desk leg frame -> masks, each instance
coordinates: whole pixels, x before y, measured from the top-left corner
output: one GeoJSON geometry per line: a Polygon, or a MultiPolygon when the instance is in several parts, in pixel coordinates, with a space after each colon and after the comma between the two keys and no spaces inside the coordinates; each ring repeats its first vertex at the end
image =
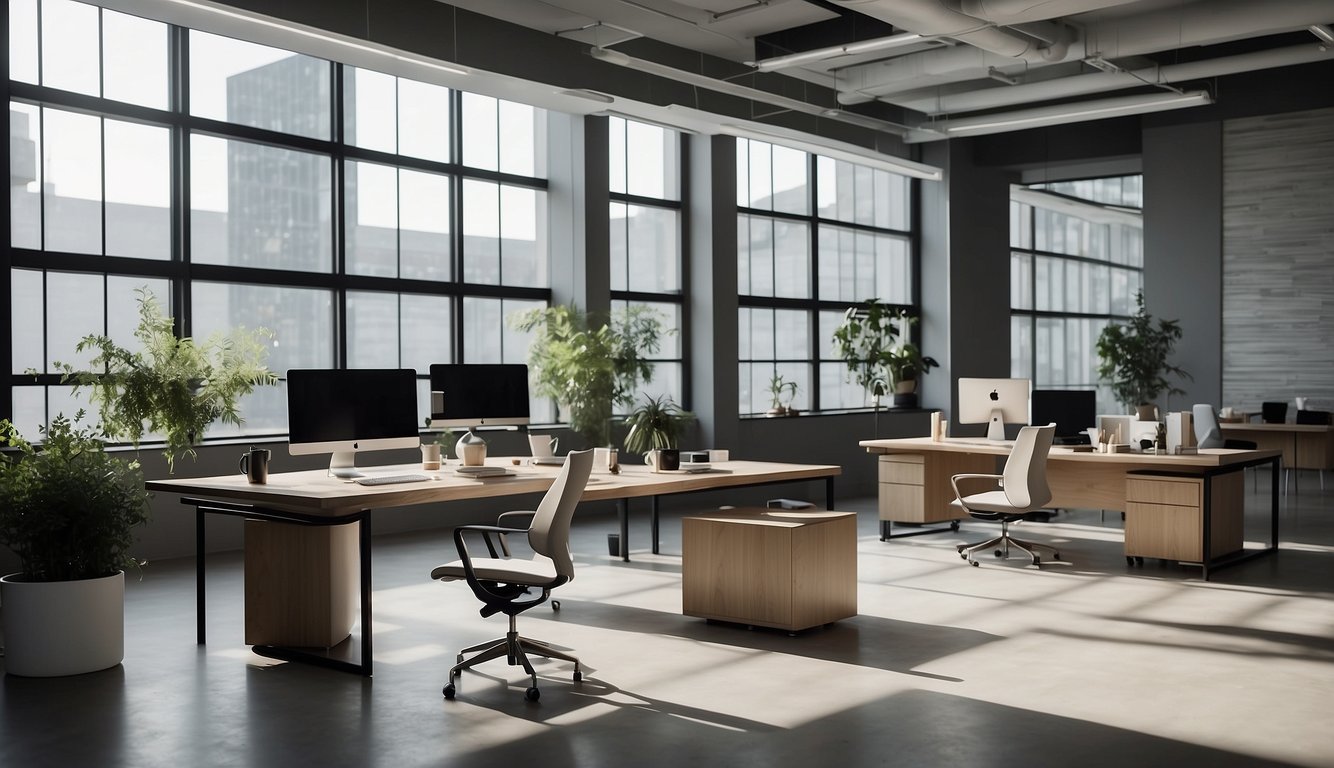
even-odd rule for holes
{"type": "MultiPolygon", "coordinates": [[[[360,608],[360,663],[349,662],[304,649],[284,646],[252,645],[252,651],[258,655],[278,660],[305,663],[369,677],[373,675],[371,539],[370,515],[364,510],[353,515],[337,518],[316,517],[276,511],[245,505],[186,498],[181,503],[196,506],[196,559],[197,645],[206,645],[206,621],[205,514],[216,514],[310,526],[358,524],[360,608]]],[[[623,553],[625,544],[622,537],[623,553]]]]}
{"type": "Polygon", "coordinates": [[[892,530],[892,520],[880,520],[880,538],[881,542],[893,539],[947,532],[957,532],[960,528],[960,520],[949,521],[948,525],[944,527],[916,528],[908,532],[894,534],[892,530]]]}

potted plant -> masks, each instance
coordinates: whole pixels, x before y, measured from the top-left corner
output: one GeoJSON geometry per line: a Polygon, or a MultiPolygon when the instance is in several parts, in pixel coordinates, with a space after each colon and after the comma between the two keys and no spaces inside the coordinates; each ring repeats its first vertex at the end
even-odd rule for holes
{"type": "Polygon", "coordinates": [[[124,569],[137,564],[128,553],[133,543],[133,529],[147,521],[150,499],[138,461],[126,461],[106,453],[100,436],[60,415],[43,428],[44,440],[39,447],[27,442],[10,421],[0,421],[0,443],[13,449],[0,458],[0,542],[19,556],[20,572],[0,578],[0,593],[5,619],[5,668],[9,674],[29,676],[73,675],[119,665],[124,655],[124,569]]]}
{"type": "Polygon", "coordinates": [[[683,409],[668,395],[655,397],[646,395],[645,400],[626,417],[625,424],[628,429],[624,442],[626,452],[644,454],[646,462],[655,468],[672,468],[679,465],[678,439],[687,424],[694,419],[694,415],[683,409]],[[665,457],[662,461],[654,460],[653,452],[673,452],[677,455],[665,457]]]}
{"type": "Polygon", "coordinates": [[[166,443],[164,453],[171,472],[177,455],[195,456],[194,446],[209,425],[218,420],[240,426],[239,400],[257,386],[275,384],[279,378],[263,364],[267,350],[262,340],[272,335],[264,328],[248,331],[240,327],[229,334],[215,333],[200,344],[190,337],[176,337],[171,318],[163,314],[152,292],[138,288],[139,323],[134,333],[143,349],[133,352],[103,335],[87,335],[76,346],[77,351],[97,350],[86,372],[57,361],[56,366],[63,372],[62,381],[90,389],[90,401],[100,409],[101,427],[108,439],[128,441],[137,447],[145,433],[162,434],[166,443]]]}
{"type": "Polygon", "coordinates": [[[873,298],[858,306],[849,307],[833,336],[835,352],[847,365],[850,377],[872,396],[878,429],[878,410],[881,398],[890,391],[902,389],[903,399],[896,398],[895,407],[910,407],[916,404],[916,377],[939,364],[932,358],[923,356],[917,346],[906,337],[914,321],[905,311],[888,306],[873,298]]]}
{"type": "Polygon", "coordinates": [[[573,430],[581,435],[593,446],[607,446],[610,442],[610,420],[614,406],[628,407],[634,404],[634,393],[639,384],[651,380],[652,364],[647,356],[657,351],[665,331],[658,313],[648,307],[633,305],[604,319],[581,312],[571,306],[559,305],[513,314],[509,319],[511,326],[523,332],[536,332],[529,348],[529,363],[533,372],[535,391],[540,395],[553,398],[573,430]]]}
{"type": "Polygon", "coordinates": [[[1136,296],[1137,310],[1126,325],[1111,323],[1103,329],[1096,343],[1096,350],[1100,358],[1098,373],[1100,378],[1110,382],[1112,392],[1117,401],[1136,411],[1140,420],[1151,421],[1157,418],[1155,401],[1162,393],[1181,394],[1185,392],[1170,383],[1165,376],[1169,374],[1191,379],[1186,371],[1167,362],[1183,333],[1177,320],[1160,320],[1156,323],[1145,309],[1142,290],[1136,296]]]}
{"type": "Polygon", "coordinates": [[[794,381],[787,381],[783,375],[775,372],[770,381],[769,388],[771,399],[771,407],[765,414],[770,417],[777,417],[792,416],[797,414],[796,410],[791,407],[791,402],[798,390],[798,384],[794,381]]]}

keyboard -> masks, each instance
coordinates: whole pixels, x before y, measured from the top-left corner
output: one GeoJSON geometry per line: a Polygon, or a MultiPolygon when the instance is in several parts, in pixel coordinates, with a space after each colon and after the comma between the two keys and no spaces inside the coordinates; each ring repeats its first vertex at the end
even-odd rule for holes
{"type": "Polygon", "coordinates": [[[373,476],[357,478],[355,482],[364,486],[374,486],[425,481],[429,479],[427,476],[418,474],[404,474],[402,475],[395,475],[373,476]]]}

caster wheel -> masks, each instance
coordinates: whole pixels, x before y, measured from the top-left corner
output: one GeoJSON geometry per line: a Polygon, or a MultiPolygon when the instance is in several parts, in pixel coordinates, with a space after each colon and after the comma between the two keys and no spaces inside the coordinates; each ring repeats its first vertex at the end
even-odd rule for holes
{"type": "Polygon", "coordinates": [[[993,554],[996,558],[1001,558],[1005,556],[1002,550],[995,550],[993,554]]]}
{"type": "Polygon", "coordinates": [[[450,683],[445,685],[442,692],[444,697],[448,700],[452,700],[455,698],[456,690],[454,683],[450,683]]]}
{"type": "Polygon", "coordinates": [[[1136,563],[1135,562],[1133,557],[1126,557],[1126,563],[1128,566],[1132,566],[1136,563]]]}
{"type": "Polygon", "coordinates": [[[952,532],[956,532],[960,530],[960,525],[958,521],[953,521],[950,525],[950,529],[952,532]]]}
{"type": "Polygon", "coordinates": [[[979,567],[980,563],[977,561],[970,561],[970,565],[974,567],[979,567]]]}
{"type": "Polygon", "coordinates": [[[1061,556],[1058,552],[1053,555],[1053,559],[1056,561],[1061,561],[1061,556]]]}
{"type": "Polygon", "coordinates": [[[553,611],[558,612],[561,610],[561,605],[559,600],[551,600],[551,606],[553,611]]]}
{"type": "Polygon", "coordinates": [[[540,692],[538,688],[534,686],[527,689],[525,693],[525,700],[531,702],[537,702],[540,698],[540,692]]]}
{"type": "Polygon", "coordinates": [[[967,555],[964,553],[960,552],[959,555],[961,559],[967,559],[967,555]]]}
{"type": "Polygon", "coordinates": [[[1040,566],[1041,562],[1041,558],[1036,556],[1033,559],[1033,565],[1036,566],[1040,566]]]}
{"type": "Polygon", "coordinates": [[[582,681],[583,677],[582,672],[577,670],[573,672],[573,681],[578,682],[582,681]]]}

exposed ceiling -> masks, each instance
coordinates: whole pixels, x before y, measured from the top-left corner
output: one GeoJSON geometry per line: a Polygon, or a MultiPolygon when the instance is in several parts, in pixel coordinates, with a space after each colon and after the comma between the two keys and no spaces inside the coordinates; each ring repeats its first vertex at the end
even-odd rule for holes
{"type": "MultiPolygon", "coordinates": [[[[1022,129],[1031,126],[1193,106],[1221,98],[1210,85],[1216,77],[1334,59],[1334,0],[838,0],[447,0],[449,4],[612,52],[621,47],[643,50],[635,41],[646,39],[834,89],[847,118],[881,103],[903,108],[905,127],[885,126],[910,142],[1022,129]]],[[[598,58],[623,66],[648,68],[641,58],[609,53],[598,58]]],[[[697,87],[711,87],[698,70],[680,74],[697,87]]],[[[736,89],[737,82],[718,80],[717,90],[736,89]]],[[[656,74],[670,77],[674,71],[658,63],[656,74]]]]}

